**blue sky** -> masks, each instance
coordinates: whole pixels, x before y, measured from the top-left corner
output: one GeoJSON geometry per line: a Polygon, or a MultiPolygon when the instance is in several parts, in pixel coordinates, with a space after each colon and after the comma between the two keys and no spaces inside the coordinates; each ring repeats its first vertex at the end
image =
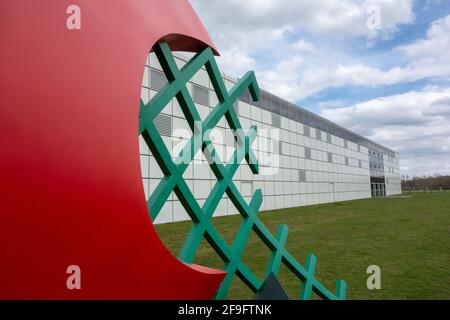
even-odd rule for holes
{"type": "MultiPolygon", "coordinates": [[[[424,38],[429,25],[433,22],[450,14],[450,3],[438,2],[424,5],[424,1],[420,2],[415,1],[413,8],[415,15],[414,23],[399,26],[398,30],[393,37],[379,41],[368,47],[365,44],[367,39],[352,39],[352,41],[348,41],[348,50],[356,57],[363,60],[374,60],[374,64],[383,69],[387,69],[397,65],[405,65],[406,62],[391,53],[395,48],[415,41],[424,38]]],[[[410,82],[376,88],[367,87],[361,86],[357,87],[329,88],[318,94],[296,102],[315,112],[320,112],[323,101],[338,101],[337,106],[341,107],[345,101],[345,105],[353,104],[378,97],[391,95],[420,89],[429,84],[440,85],[450,85],[449,81],[444,79],[432,79],[428,78],[410,82]]]]}
{"type": "Polygon", "coordinates": [[[192,5],[204,23],[221,54],[217,61],[225,72],[238,77],[248,70],[254,70],[261,87],[389,147],[399,152],[402,173],[410,175],[441,174],[450,174],[450,0],[278,0],[191,0],[192,5]]]}

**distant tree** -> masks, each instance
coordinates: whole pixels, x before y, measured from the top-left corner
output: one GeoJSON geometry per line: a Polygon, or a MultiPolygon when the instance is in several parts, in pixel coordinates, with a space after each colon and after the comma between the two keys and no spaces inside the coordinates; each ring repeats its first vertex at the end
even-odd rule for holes
{"type": "Polygon", "coordinates": [[[428,176],[414,177],[410,178],[407,174],[402,176],[402,189],[406,191],[417,190],[450,190],[450,175],[440,175],[439,174],[432,176],[428,176]]]}

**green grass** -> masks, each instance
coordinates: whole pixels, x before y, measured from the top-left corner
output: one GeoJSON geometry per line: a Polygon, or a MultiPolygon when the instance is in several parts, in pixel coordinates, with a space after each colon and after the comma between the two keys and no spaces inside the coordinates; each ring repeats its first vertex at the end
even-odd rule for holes
{"type": "MultiPolygon", "coordinates": [[[[345,279],[348,286],[347,299],[450,299],[450,191],[440,193],[414,193],[409,197],[369,199],[279,210],[262,212],[258,215],[274,235],[279,224],[288,224],[289,234],[286,247],[303,265],[307,253],[314,252],[317,257],[316,277],[328,287],[334,289],[336,279],[345,279]],[[367,275],[366,270],[368,266],[373,264],[381,267],[382,290],[368,290],[366,286],[367,275]]],[[[270,253],[259,239],[253,234],[248,243],[243,259],[258,276],[263,276],[270,253]]],[[[176,255],[179,251],[192,222],[181,222],[156,226],[161,238],[168,248],[176,255]]],[[[227,242],[232,241],[241,220],[241,216],[230,216],[212,219],[214,224],[227,242]]],[[[220,268],[223,264],[205,241],[197,254],[195,263],[211,267],[220,268]]],[[[297,298],[300,282],[285,268],[280,271],[280,281],[292,298],[297,298]]],[[[229,299],[249,299],[253,294],[237,279],[230,290],[229,299]]]]}

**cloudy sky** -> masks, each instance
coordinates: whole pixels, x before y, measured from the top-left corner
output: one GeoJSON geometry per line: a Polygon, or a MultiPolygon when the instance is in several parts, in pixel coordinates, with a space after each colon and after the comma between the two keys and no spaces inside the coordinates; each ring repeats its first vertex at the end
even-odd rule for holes
{"type": "Polygon", "coordinates": [[[254,70],[261,87],[299,105],[395,150],[400,153],[402,173],[412,175],[439,174],[450,174],[450,0],[242,0],[190,0],[222,55],[218,60],[223,71],[238,77],[250,70],[254,70]]]}

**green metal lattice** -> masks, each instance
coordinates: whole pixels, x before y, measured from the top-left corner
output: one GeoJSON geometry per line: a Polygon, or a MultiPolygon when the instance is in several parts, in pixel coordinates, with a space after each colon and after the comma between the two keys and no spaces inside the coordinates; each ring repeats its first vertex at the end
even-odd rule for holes
{"type": "Polygon", "coordinates": [[[179,255],[179,260],[191,264],[203,238],[204,237],[224,262],[224,270],[228,273],[216,294],[215,299],[225,299],[235,273],[254,293],[258,290],[266,277],[272,272],[277,276],[282,262],[302,281],[299,299],[311,299],[313,291],[323,299],[345,299],[346,283],[342,280],[337,281],[335,294],[330,291],[314,277],[316,261],[315,254],[307,254],[305,266],[301,265],[285,248],[288,231],[287,225],[280,225],[275,238],[257,216],[262,202],[262,191],[257,189],[248,205],[233,182],[233,177],[244,158],[255,175],[259,170],[257,160],[250,147],[256,137],[256,126],[252,126],[246,134],[243,131],[235,109],[234,103],[245,90],[249,89],[253,100],[258,102],[260,95],[259,87],[253,72],[247,72],[228,93],[214,58],[212,51],[208,48],[197,54],[179,70],[168,45],[160,42],[153,49],[168,80],[167,84],[145,105],[141,99],[139,130],[164,174],[163,178],[148,199],[148,207],[152,220],[156,218],[170,194],[174,192],[193,221],[193,225],[179,255]],[[176,98],[192,131],[193,135],[177,157],[173,159],[154,123],[155,118],[173,98],[176,98]],[[217,180],[203,207],[199,205],[183,177],[184,173],[200,148],[204,154],[217,180]],[[186,84],[204,65],[219,101],[217,105],[202,122],[186,84]],[[232,245],[228,245],[210,222],[222,196],[226,193],[243,218],[235,239],[232,245]],[[264,278],[260,280],[241,259],[249,236],[252,229],[272,253],[264,278]],[[215,128],[223,116],[234,131],[237,139],[236,149],[226,164],[223,164],[207,134],[208,130],[215,128]]]}

